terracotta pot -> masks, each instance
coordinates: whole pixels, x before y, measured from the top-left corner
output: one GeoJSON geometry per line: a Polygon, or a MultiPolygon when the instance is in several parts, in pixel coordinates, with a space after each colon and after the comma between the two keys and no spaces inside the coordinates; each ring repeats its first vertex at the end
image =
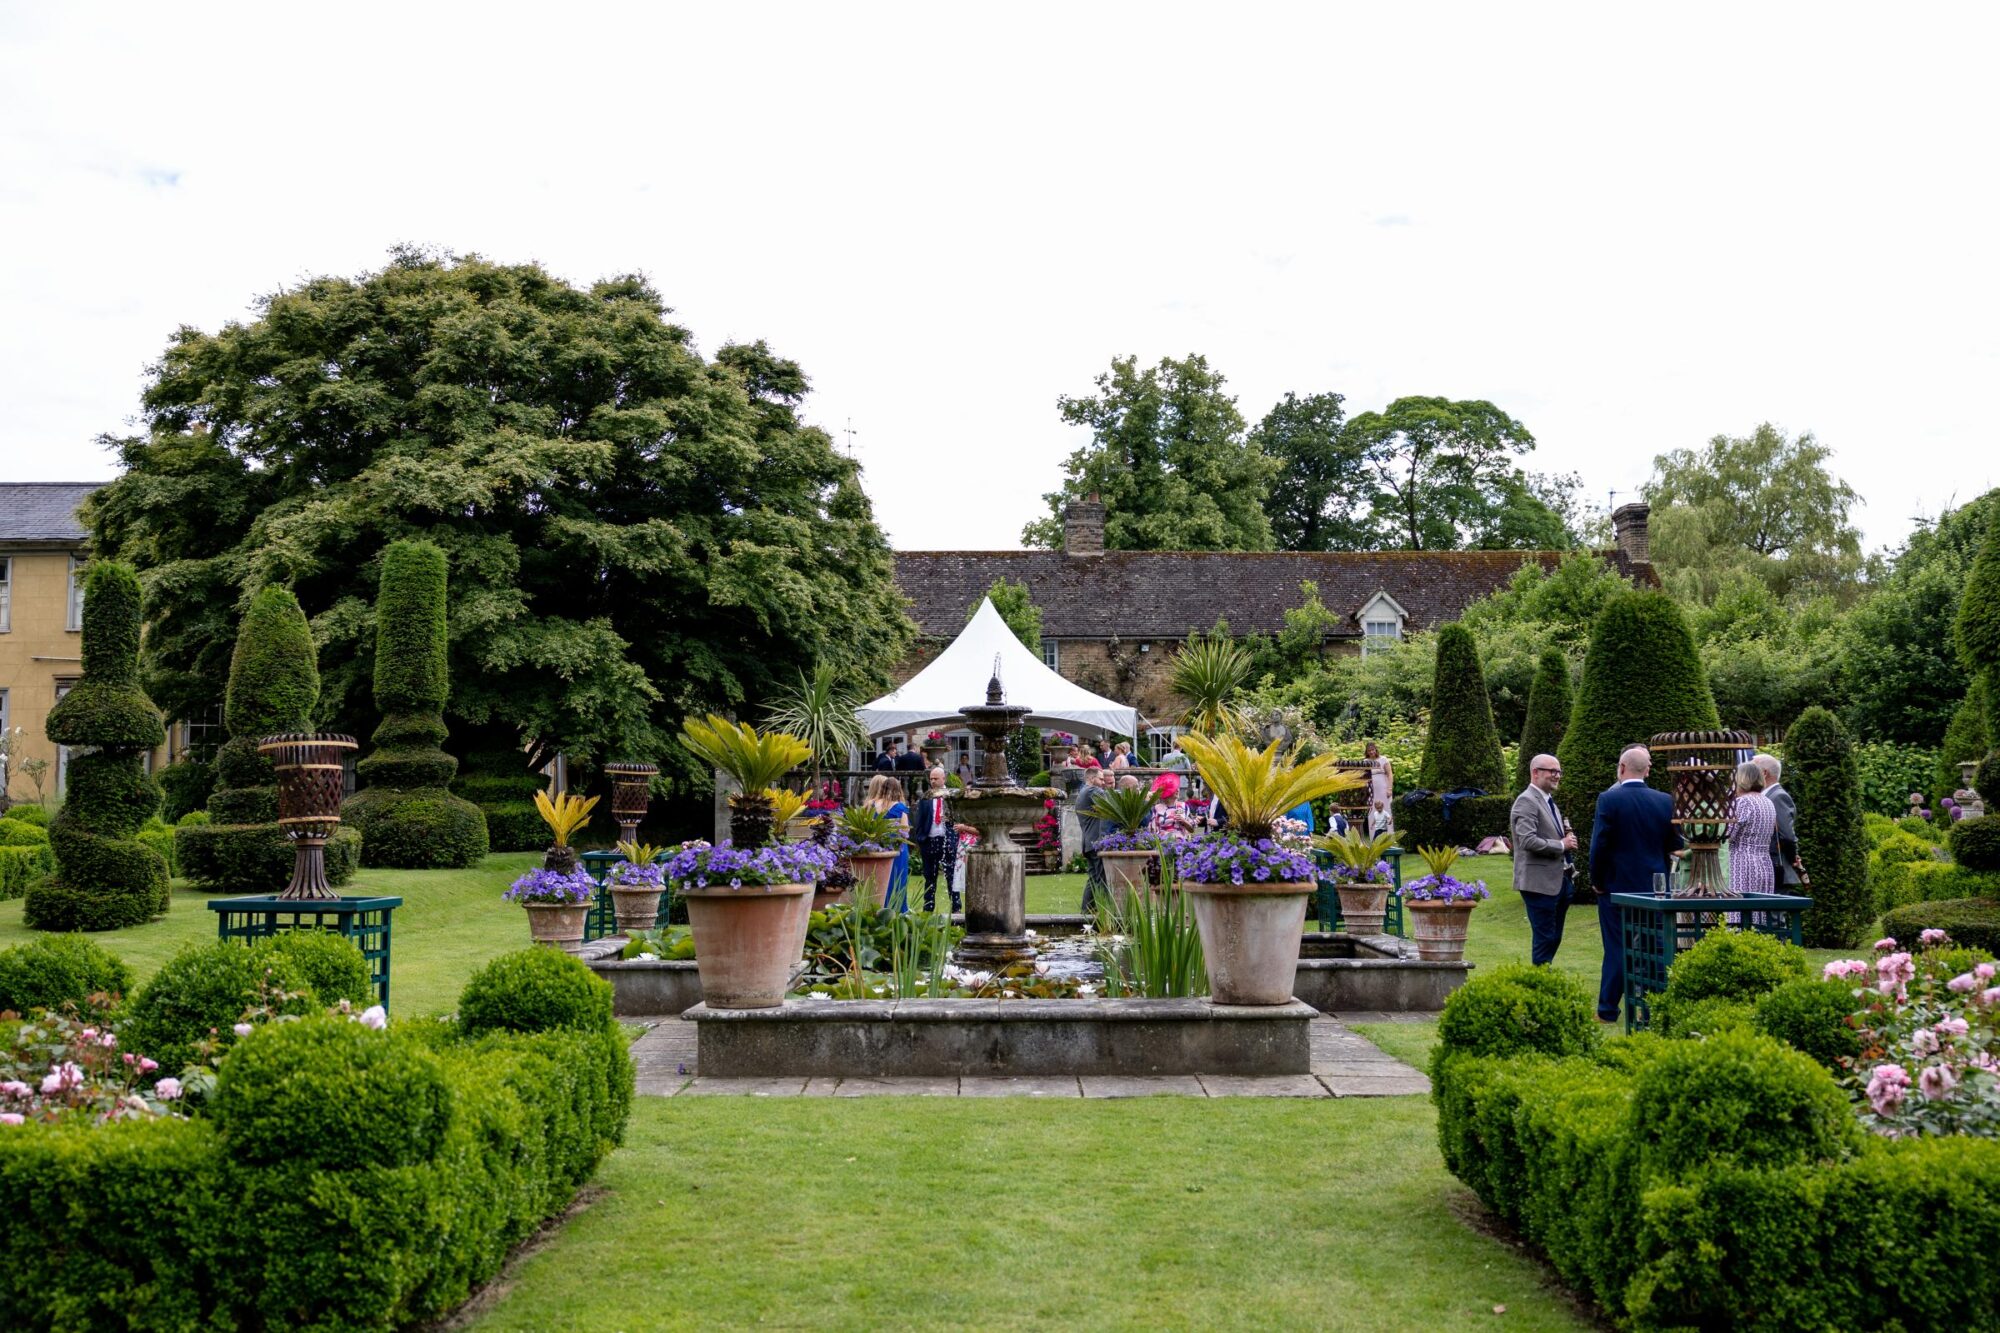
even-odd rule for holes
{"type": "Polygon", "coordinates": [[[1462,962],[1468,936],[1469,920],[1476,902],[1437,902],[1411,901],[1405,903],[1405,911],[1410,914],[1411,934],[1421,961],[1462,962]]]}
{"type": "Polygon", "coordinates": [[[891,874],[897,857],[895,853],[876,854],[857,854],[848,858],[848,863],[855,880],[853,888],[854,901],[877,910],[883,906],[891,874]]]}
{"type": "Polygon", "coordinates": [[[532,941],[536,943],[560,948],[571,953],[579,952],[583,945],[590,904],[526,903],[532,941]]]}
{"type": "Polygon", "coordinates": [[[1181,885],[1192,897],[1214,1003],[1234,1005],[1278,1005],[1290,1002],[1295,982],[1307,903],[1316,886],[1313,882],[1211,884],[1182,881],[1181,885]]]}
{"type": "Polygon", "coordinates": [[[1340,883],[1336,886],[1340,902],[1342,917],[1347,933],[1353,935],[1377,935],[1383,933],[1389,887],[1384,886],[1350,883],[1340,883]]]}
{"type": "Polygon", "coordinates": [[[748,1009],[781,1006],[794,969],[802,959],[814,886],[799,883],[761,886],[689,888],[682,891],[689,913],[704,1004],[716,1009],[748,1009]]]}
{"type": "Polygon", "coordinates": [[[811,911],[821,911],[838,903],[851,901],[852,888],[829,889],[822,884],[817,884],[814,888],[811,911]]]}
{"type": "Polygon", "coordinates": [[[1116,910],[1124,911],[1129,893],[1135,890],[1142,894],[1149,893],[1151,888],[1147,875],[1148,865],[1157,860],[1157,851],[1135,851],[1102,852],[1099,857],[1103,863],[1106,881],[1116,910]]]}
{"type": "Polygon", "coordinates": [[[609,889],[613,900],[618,932],[629,936],[636,930],[650,930],[655,928],[664,891],[662,888],[613,886],[609,889]]]}

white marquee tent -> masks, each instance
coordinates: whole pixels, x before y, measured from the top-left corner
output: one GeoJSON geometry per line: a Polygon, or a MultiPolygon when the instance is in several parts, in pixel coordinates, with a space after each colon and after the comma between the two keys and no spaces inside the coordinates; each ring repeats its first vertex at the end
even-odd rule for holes
{"type": "Polygon", "coordinates": [[[894,691],[859,708],[857,714],[870,737],[926,726],[955,724],[962,706],[984,702],[996,655],[1000,661],[1000,676],[1009,703],[1028,705],[1032,710],[1025,719],[1026,725],[1137,737],[1139,720],[1137,710],[1095,694],[1061,676],[1021,643],[987,598],[958,637],[915,676],[894,691]]]}

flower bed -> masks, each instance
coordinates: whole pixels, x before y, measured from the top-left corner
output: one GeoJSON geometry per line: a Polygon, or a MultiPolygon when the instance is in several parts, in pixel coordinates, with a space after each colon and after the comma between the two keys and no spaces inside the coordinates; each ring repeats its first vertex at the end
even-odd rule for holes
{"type": "MultiPolygon", "coordinates": [[[[0,1245],[0,1305],[11,1327],[265,1327],[384,1328],[437,1318],[498,1270],[510,1248],[559,1210],[621,1136],[632,1093],[633,1069],[611,1012],[610,989],[572,959],[548,949],[498,958],[466,985],[458,1021],[378,1024],[325,1013],[246,1027],[224,1057],[205,1108],[184,1118],[167,1079],[43,1123],[0,1126],[0,1207],[11,1222],[0,1245]]],[[[122,1083],[123,1058],[106,1070],[122,1083]]]]}

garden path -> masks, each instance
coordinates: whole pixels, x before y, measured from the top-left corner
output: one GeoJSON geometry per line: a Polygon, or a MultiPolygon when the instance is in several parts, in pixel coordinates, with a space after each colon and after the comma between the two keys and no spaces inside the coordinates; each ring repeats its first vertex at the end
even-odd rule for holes
{"type": "MultiPolygon", "coordinates": [[[[1230,1075],[884,1078],[703,1078],[698,1076],[695,1024],[669,1019],[653,1026],[632,1045],[639,1094],[664,1097],[714,1095],[855,1097],[877,1095],[1109,1098],[1161,1095],[1204,1097],[1367,1097],[1429,1094],[1428,1077],[1350,1029],[1339,1015],[1321,1015],[1310,1023],[1311,1073],[1302,1075],[1246,1076],[1230,1075]]],[[[1428,1020],[1436,1015],[1353,1014],[1353,1021],[1428,1020]]]]}

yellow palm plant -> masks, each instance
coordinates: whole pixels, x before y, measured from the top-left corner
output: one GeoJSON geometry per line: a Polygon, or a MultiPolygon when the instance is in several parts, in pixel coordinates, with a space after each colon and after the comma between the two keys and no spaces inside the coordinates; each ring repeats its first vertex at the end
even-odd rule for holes
{"type": "Polygon", "coordinates": [[[552,793],[546,789],[535,792],[535,802],[538,813],[550,830],[553,841],[545,856],[545,869],[567,871],[575,869],[576,857],[569,840],[577,830],[583,827],[600,798],[596,796],[585,798],[573,793],[552,793]]]}
{"type": "Polygon", "coordinates": [[[1223,804],[1233,826],[1250,839],[1269,837],[1273,822],[1301,803],[1364,785],[1366,774],[1336,767],[1336,757],[1330,752],[1294,763],[1280,753],[1280,742],[1274,741],[1262,750],[1252,749],[1234,735],[1204,736],[1191,733],[1180,737],[1180,745],[1193,759],[1205,784],[1223,804]]]}
{"type": "Polygon", "coordinates": [[[634,841],[621,841],[615,844],[616,851],[628,862],[635,865],[650,865],[664,848],[655,845],[634,841]]]}
{"type": "Polygon", "coordinates": [[[764,796],[770,803],[774,835],[780,836],[791,820],[804,809],[806,798],[804,793],[773,787],[765,789],[764,796]]]}
{"type": "Polygon", "coordinates": [[[752,848],[765,846],[771,839],[773,813],[767,790],[810,757],[810,748],[797,737],[782,731],[764,731],[710,713],[705,718],[684,720],[681,740],[698,758],[732,777],[743,790],[731,800],[731,838],[737,847],[752,848]]]}
{"type": "Polygon", "coordinates": [[[1371,835],[1361,832],[1350,832],[1346,834],[1321,835],[1313,839],[1315,846],[1330,853],[1340,865],[1363,869],[1371,867],[1382,859],[1395,840],[1393,834],[1385,833],[1371,835]]]}
{"type": "Polygon", "coordinates": [[[1417,854],[1425,863],[1429,873],[1434,876],[1445,876],[1461,854],[1458,848],[1450,846],[1422,846],[1417,849],[1417,854]]]}

